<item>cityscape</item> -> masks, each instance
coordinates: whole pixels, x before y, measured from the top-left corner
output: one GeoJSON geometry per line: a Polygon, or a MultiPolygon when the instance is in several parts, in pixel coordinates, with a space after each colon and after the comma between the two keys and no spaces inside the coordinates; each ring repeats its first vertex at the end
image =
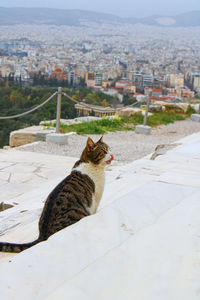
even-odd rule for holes
{"type": "Polygon", "coordinates": [[[200,27],[163,27],[140,24],[123,24],[101,23],[82,21],[82,26],[58,26],[54,25],[22,24],[0,27],[0,85],[5,86],[10,79],[21,83],[25,86],[31,86],[38,75],[46,79],[56,79],[58,83],[76,88],[80,86],[118,96],[122,100],[124,95],[128,95],[130,99],[145,100],[147,95],[151,94],[152,101],[160,100],[169,101],[186,101],[193,102],[200,96],[200,27]]]}

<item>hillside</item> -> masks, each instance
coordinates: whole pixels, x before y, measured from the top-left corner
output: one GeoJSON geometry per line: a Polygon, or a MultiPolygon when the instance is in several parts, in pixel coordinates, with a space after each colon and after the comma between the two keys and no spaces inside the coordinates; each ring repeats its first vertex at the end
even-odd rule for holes
{"type": "Polygon", "coordinates": [[[165,26],[181,26],[185,27],[192,26],[200,26],[200,11],[194,11],[174,16],[162,17],[164,16],[151,16],[144,18],[124,18],[120,17],[110,14],[100,13],[91,11],[77,10],[56,9],[44,8],[10,8],[0,7],[0,26],[5,25],[28,24],[37,24],[58,25],[81,26],[83,21],[92,22],[115,23],[121,24],[125,23],[130,24],[137,24],[139,23],[148,25],[165,26]]]}

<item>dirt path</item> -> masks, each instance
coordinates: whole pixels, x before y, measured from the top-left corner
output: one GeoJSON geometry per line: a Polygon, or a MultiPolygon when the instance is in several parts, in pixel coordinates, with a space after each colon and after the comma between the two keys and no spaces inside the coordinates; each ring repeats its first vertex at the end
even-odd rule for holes
{"type": "MultiPolygon", "coordinates": [[[[116,161],[126,162],[130,162],[145,156],[146,155],[153,152],[158,144],[168,144],[178,140],[183,137],[200,131],[200,123],[189,120],[182,121],[178,121],[174,123],[165,126],[163,125],[153,129],[151,135],[146,135],[136,134],[134,131],[109,133],[104,136],[104,141],[110,146],[113,153],[116,161]]],[[[75,135],[71,135],[69,138],[69,144],[64,146],[52,144],[53,143],[39,142],[24,146],[16,148],[23,151],[33,151],[37,152],[68,156],[79,157],[85,145],[88,135],[83,136],[75,135]]],[[[100,136],[98,135],[89,135],[96,141],[100,136]]]]}

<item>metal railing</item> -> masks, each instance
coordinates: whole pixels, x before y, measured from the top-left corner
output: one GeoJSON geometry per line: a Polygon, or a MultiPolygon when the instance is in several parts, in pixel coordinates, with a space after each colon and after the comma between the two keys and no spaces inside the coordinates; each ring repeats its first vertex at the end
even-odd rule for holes
{"type": "MultiPolygon", "coordinates": [[[[3,120],[16,118],[21,117],[25,115],[29,114],[45,105],[47,103],[56,95],[57,95],[57,103],[56,120],[56,133],[59,133],[60,131],[60,125],[61,109],[62,95],[63,95],[73,102],[77,104],[80,102],[74,99],[70,96],[64,92],[63,92],[61,87],[60,87],[57,89],[59,90],[54,93],[47,99],[42,103],[35,107],[27,111],[20,114],[9,116],[0,116],[0,120],[3,120]]],[[[87,108],[91,106],[84,103],[81,104],[87,108]]]]}
{"type": "MultiPolygon", "coordinates": [[[[66,97],[71,101],[77,104],[81,103],[80,102],[76,100],[67,94],[68,93],[63,92],[61,87],[60,87],[57,89],[59,90],[54,93],[47,99],[42,103],[35,107],[27,111],[20,114],[9,116],[5,116],[1,117],[0,115],[0,120],[11,119],[21,117],[25,115],[29,114],[45,105],[47,103],[56,95],[57,95],[57,102],[56,121],[56,133],[59,133],[60,131],[60,125],[61,109],[62,95],[66,97]]],[[[144,119],[143,124],[146,125],[148,114],[150,101],[150,97],[148,97],[144,119]]],[[[86,107],[87,108],[91,108],[91,106],[82,102],[81,105],[86,107]]],[[[133,106],[137,105],[138,102],[137,102],[129,106],[133,106]]]]}

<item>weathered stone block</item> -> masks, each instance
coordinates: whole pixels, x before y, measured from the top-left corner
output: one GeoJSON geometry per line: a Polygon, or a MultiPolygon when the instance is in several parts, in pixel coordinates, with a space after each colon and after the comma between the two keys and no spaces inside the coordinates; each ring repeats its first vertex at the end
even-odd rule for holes
{"type": "Polygon", "coordinates": [[[190,104],[186,103],[170,103],[162,101],[157,101],[156,103],[157,105],[161,105],[165,107],[165,111],[169,112],[182,113],[186,113],[190,106],[190,104]]]}
{"type": "Polygon", "coordinates": [[[196,122],[200,122],[200,114],[192,114],[191,116],[191,120],[196,122]]]}
{"type": "Polygon", "coordinates": [[[156,112],[162,112],[163,110],[163,106],[159,105],[150,105],[149,108],[149,112],[155,113],[156,112]]]}
{"type": "Polygon", "coordinates": [[[64,134],[56,133],[50,133],[52,134],[47,134],[46,137],[46,142],[49,142],[62,145],[68,144],[68,139],[69,135],[68,133],[64,134]]]}
{"type": "Polygon", "coordinates": [[[149,135],[151,132],[151,127],[146,125],[137,125],[135,129],[135,133],[140,134],[144,134],[149,135]]]}
{"type": "Polygon", "coordinates": [[[11,132],[9,142],[9,144],[11,147],[15,147],[23,145],[34,142],[36,137],[36,134],[34,133],[18,131],[13,131],[15,132],[11,132]]]}
{"type": "Polygon", "coordinates": [[[137,113],[138,114],[142,114],[142,113],[141,109],[137,108],[132,108],[128,107],[130,108],[125,108],[119,111],[118,113],[119,117],[129,117],[137,113]]]}
{"type": "Polygon", "coordinates": [[[45,140],[44,136],[49,133],[55,132],[55,129],[47,129],[43,126],[33,126],[17,130],[10,133],[9,145],[12,147],[15,147],[23,145],[34,142],[40,140],[45,140]]]}

